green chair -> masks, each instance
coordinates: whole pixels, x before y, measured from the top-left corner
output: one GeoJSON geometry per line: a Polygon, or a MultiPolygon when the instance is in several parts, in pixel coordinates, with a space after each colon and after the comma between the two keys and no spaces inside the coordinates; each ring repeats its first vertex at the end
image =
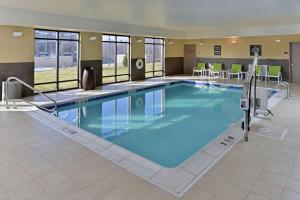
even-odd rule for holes
{"type": "Polygon", "coordinates": [[[231,75],[237,75],[238,79],[239,80],[240,80],[242,73],[242,64],[232,64],[231,69],[229,73],[229,79],[231,75]]]}
{"type": "Polygon", "coordinates": [[[262,72],[262,66],[261,65],[257,65],[256,68],[256,77],[260,78],[258,80],[262,79],[261,78],[262,72]]]}
{"type": "Polygon", "coordinates": [[[196,68],[193,69],[193,77],[195,73],[200,73],[200,75],[204,75],[204,74],[206,71],[206,63],[198,63],[196,68]]]}
{"type": "Polygon", "coordinates": [[[270,65],[268,69],[267,77],[270,81],[270,78],[277,78],[278,82],[278,85],[282,80],[281,66],[270,65]]]}
{"type": "Polygon", "coordinates": [[[213,63],[212,66],[211,73],[214,77],[215,75],[220,76],[220,75],[222,71],[222,63],[213,63]]]}

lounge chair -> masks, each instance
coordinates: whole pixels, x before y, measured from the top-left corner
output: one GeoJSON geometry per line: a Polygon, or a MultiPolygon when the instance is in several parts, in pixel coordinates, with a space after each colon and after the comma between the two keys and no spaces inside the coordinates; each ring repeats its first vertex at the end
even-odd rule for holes
{"type": "Polygon", "coordinates": [[[237,75],[239,81],[241,79],[242,67],[242,65],[240,64],[232,64],[231,69],[229,73],[229,79],[231,75],[237,75]]]}
{"type": "Polygon", "coordinates": [[[213,76],[218,75],[216,76],[220,76],[221,70],[222,72],[222,64],[220,63],[213,63],[212,65],[211,72],[210,72],[213,76]]]}
{"type": "Polygon", "coordinates": [[[218,78],[225,78],[225,75],[226,71],[222,70],[222,65],[224,64],[220,63],[213,63],[212,66],[212,68],[210,72],[211,75],[215,76],[216,75],[220,77],[218,78]]]}
{"type": "Polygon", "coordinates": [[[206,64],[204,63],[199,63],[198,62],[197,67],[196,66],[193,70],[193,77],[195,73],[200,73],[201,76],[203,76],[206,71],[206,67],[205,69],[206,64]]]}
{"type": "Polygon", "coordinates": [[[282,80],[281,66],[276,66],[270,65],[268,71],[268,73],[266,77],[270,80],[270,78],[277,78],[278,81],[278,85],[282,80]]]}

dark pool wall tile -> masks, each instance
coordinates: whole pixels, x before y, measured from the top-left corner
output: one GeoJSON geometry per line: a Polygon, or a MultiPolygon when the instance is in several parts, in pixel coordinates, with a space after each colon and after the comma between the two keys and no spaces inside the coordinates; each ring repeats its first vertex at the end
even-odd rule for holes
{"type": "Polygon", "coordinates": [[[81,61],[81,69],[80,78],[79,76],[80,80],[81,80],[84,68],[87,67],[93,67],[95,72],[96,86],[98,86],[102,85],[102,60],[92,60],[84,61],[85,60],[81,61]]]}
{"type": "MultiPolygon", "coordinates": [[[[1,85],[0,92],[0,96],[2,99],[2,82],[6,80],[9,77],[13,76],[18,78],[29,84],[31,86],[35,85],[34,84],[34,63],[32,62],[22,62],[18,63],[0,63],[0,79],[1,85]]],[[[33,91],[25,87],[22,87],[22,96],[24,97],[33,95],[34,93],[33,91]]]]}
{"type": "MultiPolygon", "coordinates": [[[[248,68],[248,64],[252,63],[253,61],[253,59],[247,58],[249,59],[237,58],[203,58],[199,57],[198,59],[197,57],[198,62],[213,63],[223,63],[223,67],[226,69],[230,69],[232,64],[236,63],[241,64],[243,65],[243,69],[245,72],[248,68]]],[[[283,78],[286,82],[289,78],[289,59],[259,59],[258,62],[259,64],[274,65],[278,65],[282,66],[282,70],[283,78]]]]}
{"type": "Polygon", "coordinates": [[[136,66],[136,63],[137,59],[131,59],[131,80],[134,81],[144,80],[145,78],[145,58],[142,58],[144,63],[144,67],[142,69],[138,69],[136,66]]]}
{"type": "Polygon", "coordinates": [[[165,60],[165,75],[167,76],[179,74],[183,74],[183,66],[184,58],[182,57],[166,57],[165,60]]]}

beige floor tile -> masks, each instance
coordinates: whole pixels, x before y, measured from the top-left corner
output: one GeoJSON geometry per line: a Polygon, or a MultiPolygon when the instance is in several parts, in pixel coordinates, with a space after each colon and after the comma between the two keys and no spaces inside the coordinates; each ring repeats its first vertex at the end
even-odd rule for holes
{"type": "Polygon", "coordinates": [[[84,187],[93,183],[102,178],[106,176],[101,170],[102,169],[94,168],[93,169],[89,169],[71,177],[71,178],[74,182],[78,184],[82,187],[84,187]],[[100,174],[99,172],[100,170],[100,174]]]}
{"type": "MultiPolygon", "coordinates": [[[[236,186],[238,186],[244,189],[249,190],[249,188],[251,188],[254,184],[256,180],[256,178],[252,176],[250,176],[243,174],[242,174],[237,173],[229,177],[228,178],[226,181],[236,186]]],[[[247,170],[246,168],[245,170],[247,170]]]]}
{"type": "Polygon", "coordinates": [[[107,178],[103,178],[85,187],[84,190],[85,191],[94,197],[94,198],[99,199],[103,198],[104,197],[114,190],[116,187],[117,189],[117,185],[108,179],[107,178]]]}
{"type": "Polygon", "coordinates": [[[227,180],[226,179],[234,174],[234,169],[232,168],[227,168],[229,167],[222,165],[217,165],[219,164],[215,165],[207,172],[208,175],[212,175],[219,178],[223,180],[227,180]]]}
{"type": "Polygon", "coordinates": [[[42,193],[38,193],[25,199],[26,200],[54,200],[45,192],[40,192],[42,193]]]}
{"type": "Polygon", "coordinates": [[[63,199],[65,200],[95,200],[95,198],[90,195],[86,192],[82,190],[80,190],[76,192],[71,195],[66,197],[66,198],[63,199]]]}
{"type": "Polygon", "coordinates": [[[269,200],[269,199],[259,195],[252,193],[250,193],[247,198],[246,200],[269,200]]]}
{"type": "Polygon", "coordinates": [[[285,164],[270,162],[268,162],[265,167],[265,169],[273,172],[281,174],[287,176],[289,176],[291,171],[291,166],[285,165],[285,164]]]}
{"type": "Polygon", "coordinates": [[[0,173],[0,180],[3,179],[4,179],[8,178],[17,174],[23,173],[24,171],[24,170],[20,165],[16,164],[14,165],[3,168],[1,168],[0,173]]]}
{"type": "Polygon", "coordinates": [[[283,192],[283,188],[278,186],[258,180],[254,185],[251,190],[253,193],[258,194],[264,197],[268,198],[272,200],[280,200],[283,192]]]}
{"type": "Polygon", "coordinates": [[[285,187],[288,180],[288,176],[283,175],[281,174],[266,170],[263,170],[259,178],[260,179],[264,181],[265,182],[273,184],[281,187],[285,187]]]}
{"type": "Polygon", "coordinates": [[[215,194],[225,199],[232,200],[243,200],[247,197],[248,193],[248,190],[243,189],[240,187],[230,184],[232,183],[223,182],[219,187],[214,193],[215,194]]]}
{"type": "Polygon", "coordinates": [[[300,193],[300,180],[298,179],[289,178],[286,186],[287,189],[300,193]]]}
{"type": "Polygon", "coordinates": [[[213,195],[212,193],[204,190],[195,186],[196,187],[192,187],[192,189],[185,194],[182,198],[182,200],[209,200],[213,195]]]}
{"type": "Polygon", "coordinates": [[[9,190],[7,192],[11,200],[20,200],[29,199],[33,196],[43,192],[42,188],[35,182],[33,181],[30,182],[25,184],[9,190]]]}
{"type": "Polygon", "coordinates": [[[234,171],[233,176],[237,174],[251,177],[257,179],[259,176],[262,170],[263,170],[264,164],[260,164],[247,162],[242,162],[237,166],[236,167],[233,171],[234,171]]]}
{"type": "Polygon", "coordinates": [[[8,194],[4,191],[5,190],[0,187],[0,200],[9,200],[9,198],[8,194]]]}
{"type": "Polygon", "coordinates": [[[46,164],[39,165],[27,171],[31,174],[31,176],[34,178],[38,178],[44,176],[48,174],[50,174],[58,170],[58,168],[53,164],[49,162],[44,163],[46,164]]]}
{"type": "Polygon", "coordinates": [[[117,188],[118,189],[115,189],[103,197],[102,200],[135,200],[137,199],[133,197],[128,193],[126,192],[121,189],[117,188]]]}
{"type": "Polygon", "coordinates": [[[98,166],[108,161],[107,159],[97,154],[94,153],[82,160],[82,162],[86,163],[84,164],[91,168],[98,166]]]}
{"type": "Polygon", "coordinates": [[[299,200],[300,198],[300,193],[294,192],[295,191],[285,190],[282,197],[282,200],[299,200]]]}
{"type": "Polygon", "coordinates": [[[14,175],[9,177],[10,178],[5,179],[1,179],[0,181],[0,185],[6,190],[8,190],[24,184],[33,180],[29,173],[27,172],[22,172],[24,173],[14,175]]]}
{"type": "Polygon", "coordinates": [[[37,166],[43,165],[43,164],[47,163],[47,161],[43,156],[40,156],[36,157],[32,159],[27,159],[22,162],[21,161],[21,165],[24,169],[29,170],[36,167],[37,166]]]}
{"type": "Polygon", "coordinates": [[[80,189],[79,185],[71,181],[67,181],[69,182],[63,182],[54,186],[49,189],[46,190],[46,191],[52,199],[58,200],[62,200],[73,193],[74,193],[80,190],[80,189]]]}
{"type": "Polygon", "coordinates": [[[174,199],[174,200],[178,198],[176,198],[172,195],[169,193],[157,188],[158,187],[152,187],[152,189],[144,193],[143,196],[140,197],[139,200],[152,200],[156,199],[163,200],[170,200],[174,199]]]}
{"type": "Polygon", "coordinates": [[[212,193],[215,193],[224,181],[220,178],[219,177],[207,174],[206,174],[196,183],[194,187],[198,187],[203,189],[212,193]]]}
{"type": "Polygon", "coordinates": [[[36,180],[38,184],[46,190],[56,186],[60,184],[68,182],[69,178],[65,176],[62,172],[57,171],[52,173],[51,173],[41,177],[37,179],[36,180]]]}
{"type": "Polygon", "coordinates": [[[195,177],[190,173],[180,168],[175,168],[172,170],[161,169],[153,178],[150,179],[156,183],[160,184],[169,189],[178,193],[180,193],[195,177]]]}
{"type": "Polygon", "coordinates": [[[291,177],[293,178],[300,179],[300,168],[296,167],[294,167],[291,172],[291,177]]]}
{"type": "Polygon", "coordinates": [[[225,199],[216,195],[214,195],[208,200],[225,200],[225,199]]]}
{"type": "Polygon", "coordinates": [[[80,173],[88,170],[90,168],[83,162],[77,162],[73,163],[69,165],[64,166],[58,170],[60,171],[65,175],[71,178],[72,177],[80,173]]]}
{"type": "Polygon", "coordinates": [[[150,191],[153,187],[153,184],[151,184],[148,182],[142,179],[138,178],[136,178],[136,180],[129,181],[128,184],[123,185],[125,186],[119,187],[121,188],[126,192],[136,199],[138,199],[143,196],[146,192],[150,191]]]}

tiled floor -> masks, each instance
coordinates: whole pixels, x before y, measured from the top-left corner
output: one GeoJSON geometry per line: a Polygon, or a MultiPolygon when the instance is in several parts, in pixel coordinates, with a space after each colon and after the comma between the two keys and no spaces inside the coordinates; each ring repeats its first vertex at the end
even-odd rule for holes
{"type": "MultiPolygon", "coordinates": [[[[172,195],[159,189],[155,186],[118,166],[65,136],[48,126],[31,117],[25,112],[0,112],[0,200],[28,199],[33,200],[55,200],[59,199],[76,200],[92,200],[109,199],[116,200],[161,199],[177,199],[172,195]]],[[[188,200],[279,200],[300,199],[300,128],[298,124],[300,117],[300,85],[292,85],[292,99],[283,101],[271,111],[276,115],[270,119],[264,119],[259,123],[288,129],[287,133],[282,140],[251,134],[248,143],[242,141],[237,144],[194,185],[181,199],[188,200]]],[[[65,96],[73,99],[74,92],[68,92],[65,96]]],[[[81,96],[89,92],[76,91],[75,94],[81,96]]],[[[111,90],[117,86],[105,86],[111,90]]],[[[142,85],[148,83],[131,83],[142,85]]],[[[61,99],[62,95],[54,95],[61,99]]]]}

